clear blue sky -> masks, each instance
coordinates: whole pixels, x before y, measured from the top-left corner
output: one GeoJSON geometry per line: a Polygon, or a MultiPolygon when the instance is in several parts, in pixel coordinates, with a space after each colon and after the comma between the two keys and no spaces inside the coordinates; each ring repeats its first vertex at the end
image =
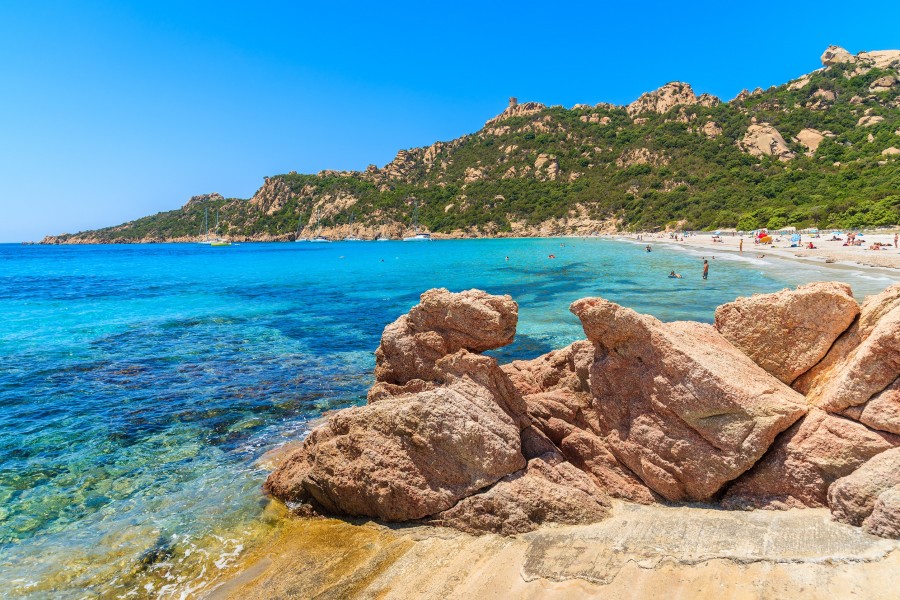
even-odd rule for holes
{"type": "Polygon", "coordinates": [[[260,2],[78,1],[2,0],[0,14],[0,241],[37,240],[44,235],[106,226],[182,205],[191,195],[217,191],[227,196],[250,197],[266,175],[384,165],[398,150],[450,139],[479,129],[485,120],[504,109],[508,96],[566,106],[604,101],[622,104],[671,80],[688,81],[697,90],[730,99],[742,89],[778,84],[820,67],[820,55],[831,42],[853,51],[900,48],[900,2],[833,3],[828,1],[764,3],[623,2],[592,5],[576,2],[260,2]]]}

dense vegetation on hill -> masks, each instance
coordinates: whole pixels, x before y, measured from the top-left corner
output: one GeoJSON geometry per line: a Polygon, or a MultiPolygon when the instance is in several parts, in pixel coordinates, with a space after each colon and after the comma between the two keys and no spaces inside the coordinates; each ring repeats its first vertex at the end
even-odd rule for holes
{"type": "Polygon", "coordinates": [[[53,238],[46,241],[144,241],[192,238],[203,232],[204,208],[213,222],[218,211],[221,234],[240,239],[290,239],[319,231],[339,235],[353,230],[369,237],[381,234],[398,235],[409,228],[417,210],[419,223],[433,232],[458,235],[532,235],[552,233],[585,233],[615,227],[627,229],[682,228],[689,229],[779,227],[867,227],[900,224],[900,153],[890,149],[900,147],[900,57],[879,67],[861,60],[837,63],[779,87],[742,94],[726,104],[696,96],[685,84],[670,84],[626,107],[603,105],[566,108],[528,104],[512,107],[474,134],[428,147],[402,151],[389,165],[360,172],[323,172],[317,175],[289,174],[270,177],[251,200],[225,199],[217,194],[195,197],[183,207],[110,228],[53,238]]]}

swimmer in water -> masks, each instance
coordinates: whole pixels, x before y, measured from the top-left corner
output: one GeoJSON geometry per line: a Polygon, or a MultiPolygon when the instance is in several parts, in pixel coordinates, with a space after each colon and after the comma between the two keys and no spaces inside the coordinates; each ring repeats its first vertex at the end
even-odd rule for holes
{"type": "Polygon", "coordinates": [[[682,276],[674,271],[673,269],[668,276],[670,278],[682,278],[682,276]]]}

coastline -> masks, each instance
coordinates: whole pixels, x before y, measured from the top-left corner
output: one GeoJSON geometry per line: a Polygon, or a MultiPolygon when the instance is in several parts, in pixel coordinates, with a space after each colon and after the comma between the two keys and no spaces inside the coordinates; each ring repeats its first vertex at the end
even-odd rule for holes
{"type": "Polygon", "coordinates": [[[688,248],[713,252],[725,252],[752,258],[763,255],[767,258],[776,258],[801,262],[812,265],[832,267],[840,266],[867,269],[879,269],[894,273],[900,268],[900,249],[893,247],[893,234],[865,234],[866,244],[862,246],[846,247],[840,242],[831,242],[822,237],[817,239],[804,236],[807,241],[813,241],[817,248],[812,250],[800,248],[790,248],[790,242],[784,241],[770,245],[754,245],[751,236],[731,236],[729,232],[721,236],[721,242],[713,242],[711,234],[700,234],[687,237],[682,241],[675,241],[666,234],[639,233],[631,234],[619,234],[610,238],[646,244],[664,244],[671,247],[688,248]],[[877,242],[892,245],[888,250],[869,250],[868,246],[877,242]],[[739,243],[742,238],[744,242],[744,252],[739,251],[739,243]]]}

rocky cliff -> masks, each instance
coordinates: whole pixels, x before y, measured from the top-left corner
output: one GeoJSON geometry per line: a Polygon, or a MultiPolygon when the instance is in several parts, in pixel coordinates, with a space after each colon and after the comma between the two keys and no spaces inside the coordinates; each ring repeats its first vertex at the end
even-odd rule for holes
{"type": "Polygon", "coordinates": [[[834,518],[882,536],[900,537],[900,284],[858,305],[845,284],[815,283],[782,292],[740,299],[717,309],[715,326],[689,322],[664,323],[597,297],[574,302],[570,309],[581,321],[587,339],[537,358],[502,366],[481,352],[512,342],[519,308],[511,298],[472,290],[456,294],[443,290],[428,290],[414,308],[384,330],[368,405],[338,412],[294,450],[267,479],[265,490],[305,512],[372,517],[388,521],[421,520],[470,532],[523,533],[544,523],[581,524],[602,521],[609,515],[612,498],[645,504],[670,501],[713,504],[732,509],[830,507],[834,518]]]}
{"type": "Polygon", "coordinates": [[[861,52],[857,56],[832,45],[822,56],[823,68],[776,87],[743,92],[727,103],[707,94],[697,95],[688,83],[671,82],[625,106],[579,104],[570,109],[511,99],[510,105],[473,134],[423,147],[401,150],[390,163],[356,172],[326,170],[312,176],[292,172],[267,178],[252,199],[226,199],[217,194],[194,197],[181,208],[106,229],[45,237],[45,243],[188,241],[203,233],[203,209],[220,213],[220,235],[236,240],[285,241],[322,234],[337,240],[352,234],[362,238],[399,237],[411,230],[413,217],[439,237],[502,236],[537,236],[592,233],[626,228],[689,227],[779,228],[787,225],[855,227],[900,224],[900,59],[900,51],[861,52]]]}

